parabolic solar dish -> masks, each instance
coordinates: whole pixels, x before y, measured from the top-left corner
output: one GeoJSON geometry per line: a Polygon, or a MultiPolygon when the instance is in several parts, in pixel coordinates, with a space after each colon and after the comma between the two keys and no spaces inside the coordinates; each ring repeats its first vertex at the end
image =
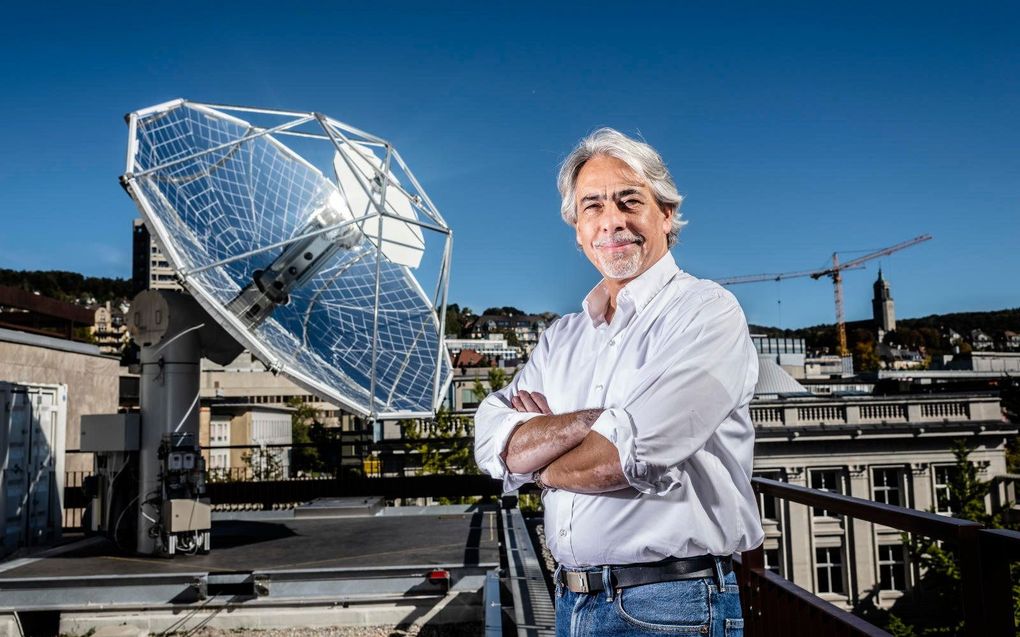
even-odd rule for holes
{"type": "Polygon", "coordinates": [[[127,167],[121,181],[138,206],[150,231],[185,286],[213,318],[272,369],[285,374],[317,396],[370,418],[428,417],[434,414],[451,379],[451,369],[442,334],[452,239],[450,229],[390,143],[320,114],[210,105],[178,100],[131,113],[127,167]],[[431,277],[427,293],[415,275],[431,277]]]}

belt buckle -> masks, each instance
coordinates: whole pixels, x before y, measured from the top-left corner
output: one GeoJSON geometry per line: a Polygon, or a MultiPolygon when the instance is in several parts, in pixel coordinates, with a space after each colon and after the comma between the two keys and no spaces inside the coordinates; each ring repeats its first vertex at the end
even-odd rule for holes
{"type": "Polygon", "coordinates": [[[589,593],[589,584],[587,574],[586,572],[566,571],[567,588],[576,593],[589,593]]]}

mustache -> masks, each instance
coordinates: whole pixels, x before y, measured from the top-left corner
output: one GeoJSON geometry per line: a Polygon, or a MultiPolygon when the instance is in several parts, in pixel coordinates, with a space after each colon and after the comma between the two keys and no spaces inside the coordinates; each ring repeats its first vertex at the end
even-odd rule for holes
{"type": "Polygon", "coordinates": [[[620,232],[608,237],[593,242],[594,247],[599,248],[611,245],[619,245],[629,243],[634,243],[641,246],[645,241],[644,237],[635,233],[627,232],[620,232]]]}

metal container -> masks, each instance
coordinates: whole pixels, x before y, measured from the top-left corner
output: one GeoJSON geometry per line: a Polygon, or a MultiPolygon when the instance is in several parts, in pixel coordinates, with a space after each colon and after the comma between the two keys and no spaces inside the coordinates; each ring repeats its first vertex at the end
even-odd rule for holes
{"type": "Polygon", "coordinates": [[[0,555],[6,555],[20,548],[48,543],[60,538],[61,533],[67,408],[67,385],[0,383],[0,511],[3,515],[3,529],[0,555]]]}

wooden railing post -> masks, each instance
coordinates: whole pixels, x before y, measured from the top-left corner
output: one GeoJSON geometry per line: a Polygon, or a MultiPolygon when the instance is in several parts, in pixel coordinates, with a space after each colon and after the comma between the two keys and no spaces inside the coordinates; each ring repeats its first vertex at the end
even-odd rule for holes
{"type": "Polygon", "coordinates": [[[978,534],[982,579],[985,584],[982,597],[984,605],[983,614],[984,627],[987,635],[1015,635],[1014,604],[1011,573],[1012,564],[1020,552],[1017,542],[1020,538],[1020,533],[1008,530],[981,530],[978,534]]]}
{"type": "MultiPolygon", "coordinates": [[[[982,637],[998,633],[988,632],[986,628],[983,597],[987,593],[982,572],[981,555],[978,532],[980,527],[961,527],[958,531],[957,559],[960,568],[964,622],[964,634],[970,637],[982,637]]],[[[988,589],[998,587],[1012,589],[1008,586],[1009,576],[1003,580],[989,583],[988,589]]]]}
{"type": "Polygon", "coordinates": [[[761,607],[761,596],[759,588],[759,574],[764,568],[764,543],[756,548],[742,553],[738,577],[738,582],[740,589],[742,610],[744,618],[745,633],[746,637],[760,637],[764,634],[761,625],[763,615],[761,607]]]}

